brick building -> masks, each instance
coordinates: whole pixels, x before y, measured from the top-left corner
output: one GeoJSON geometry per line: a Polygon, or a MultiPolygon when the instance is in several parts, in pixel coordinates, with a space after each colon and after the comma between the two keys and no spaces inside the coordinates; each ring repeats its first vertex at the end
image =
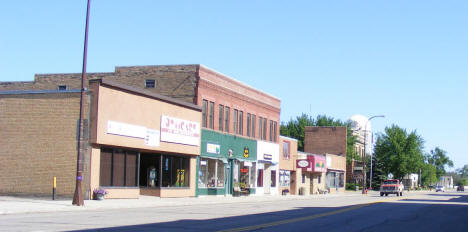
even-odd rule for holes
{"type": "MultiPolygon", "coordinates": [[[[197,194],[232,194],[241,187],[248,189],[249,193],[255,193],[259,183],[265,182],[277,187],[279,172],[274,160],[279,154],[279,132],[280,101],[279,99],[201,65],[162,65],[160,66],[144,66],[116,67],[114,72],[102,73],[88,73],[86,84],[95,79],[104,79],[133,88],[144,89],[145,92],[159,94],[178,100],[200,106],[202,110],[200,154],[200,158],[196,158],[197,166],[197,173],[204,173],[196,178],[197,194]],[[268,169],[268,174],[264,168],[276,165],[276,170],[268,169]],[[257,150],[264,151],[265,154],[257,154],[257,150]],[[257,145],[257,141],[262,141],[261,146],[257,145]],[[261,163],[256,159],[262,156],[261,163]]],[[[0,82],[1,109],[9,107],[10,111],[2,110],[1,114],[20,115],[19,105],[12,100],[13,96],[23,96],[19,101],[26,105],[36,105],[30,99],[33,92],[35,97],[46,97],[48,93],[55,96],[43,101],[61,110],[54,111],[54,117],[39,113],[38,109],[33,107],[24,110],[30,110],[39,120],[29,119],[15,116],[3,121],[0,127],[11,130],[30,126],[35,129],[34,137],[44,135],[52,142],[64,137],[57,132],[62,124],[67,127],[63,133],[75,134],[79,103],[80,73],[63,74],[36,74],[33,82],[0,82]],[[52,128],[53,135],[42,134],[44,123],[47,119],[52,128]],[[70,95],[74,100],[65,104],[59,103],[56,98],[70,95]],[[23,127],[13,124],[22,122],[23,127]],[[54,126],[53,121],[57,121],[54,126]]],[[[63,195],[71,195],[74,184],[74,174],[76,170],[76,147],[75,136],[68,141],[67,166],[59,170],[68,173],[63,179],[68,187],[63,190],[63,195]]],[[[0,183],[1,192],[26,193],[25,189],[3,188],[3,186],[10,186],[21,178],[14,176],[10,181],[0,183]]],[[[47,180],[40,183],[38,188],[28,192],[43,194],[49,192],[47,180]]],[[[12,137],[2,133],[2,141],[17,140],[30,141],[22,133],[12,137]]],[[[56,150],[56,146],[44,146],[48,153],[52,151],[54,159],[62,159],[64,155],[56,150]]],[[[3,149],[2,159],[8,159],[15,164],[19,162],[7,149],[3,149]]],[[[50,179],[51,173],[32,170],[38,179],[50,179]]],[[[85,103],[88,111],[92,100],[91,94],[88,93],[85,103]]],[[[40,152],[29,154],[41,160],[46,159],[40,152]]],[[[2,143],[1,148],[8,147],[10,143],[2,143]]],[[[90,162],[88,153],[86,162],[90,162]]],[[[85,173],[85,179],[91,177],[85,173]]],[[[18,167],[26,167],[23,163],[18,167]]],[[[34,149],[27,146],[26,150],[34,149]]],[[[6,175],[1,178],[13,177],[6,175]]]]}
{"type": "MultiPolygon", "coordinates": [[[[304,151],[311,154],[324,155],[326,158],[326,168],[325,187],[331,192],[340,192],[344,191],[346,180],[346,161],[347,139],[347,127],[306,127],[305,130],[304,147],[304,151]]],[[[319,178],[323,175],[320,170],[316,175],[312,175],[311,179],[315,178],[319,178]]]]}

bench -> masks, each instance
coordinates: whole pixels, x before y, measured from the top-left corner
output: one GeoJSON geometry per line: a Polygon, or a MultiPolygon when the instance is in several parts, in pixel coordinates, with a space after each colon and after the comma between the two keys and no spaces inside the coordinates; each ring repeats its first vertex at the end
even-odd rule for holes
{"type": "Polygon", "coordinates": [[[233,195],[236,196],[243,196],[250,195],[250,190],[247,188],[234,187],[233,195]]]}

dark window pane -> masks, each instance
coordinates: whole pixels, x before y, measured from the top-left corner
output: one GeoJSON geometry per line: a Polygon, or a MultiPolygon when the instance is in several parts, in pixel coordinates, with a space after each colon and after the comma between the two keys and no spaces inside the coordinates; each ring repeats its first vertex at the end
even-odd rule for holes
{"type": "Polygon", "coordinates": [[[101,149],[100,162],[100,186],[111,186],[111,182],[112,162],[112,149],[101,149]]]}
{"type": "Polygon", "coordinates": [[[252,115],[252,133],[251,133],[253,138],[255,138],[255,133],[256,127],[255,129],[256,123],[256,116],[254,115],[252,115]]]}
{"type": "Polygon", "coordinates": [[[258,169],[257,182],[257,187],[263,187],[263,169],[258,169]]]}
{"type": "Polygon", "coordinates": [[[227,107],[225,109],[225,131],[228,132],[229,132],[229,125],[230,121],[229,123],[230,119],[229,121],[230,117],[230,109],[231,108],[227,107]]]}
{"type": "Polygon", "coordinates": [[[209,107],[209,127],[210,129],[214,129],[214,102],[210,102],[209,107]]]}
{"type": "Polygon", "coordinates": [[[202,107],[202,127],[206,127],[207,123],[207,112],[208,102],[207,100],[203,100],[202,107]]]}
{"type": "Polygon", "coordinates": [[[219,122],[217,123],[219,123],[218,127],[219,125],[219,130],[222,131],[223,131],[224,120],[223,119],[224,111],[224,107],[223,105],[219,105],[219,122]]]}
{"type": "Polygon", "coordinates": [[[137,153],[133,152],[127,152],[126,161],[126,180],[125,185],[128,186],[137,186],[136,177],[138,176],[136,175],[137,169],[137,153]]]}
{"type": "Polygon", "coordinates": [[[125,155],[123,151],[121,150],[114,150],[113,163],[113,169],[112,182],[112,186],[124,186],[124,167],[125,161],[124,163],[125,157],[125,155]]]}

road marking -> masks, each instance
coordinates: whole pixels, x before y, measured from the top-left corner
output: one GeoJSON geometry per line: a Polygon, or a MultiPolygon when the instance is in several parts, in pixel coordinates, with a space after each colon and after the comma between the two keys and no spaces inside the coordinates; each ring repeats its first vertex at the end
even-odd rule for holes
{"type": "Polygon", "coordinates": [[[243,227],[228,229],[224,230],[220,230],[217,232],[239,232],[243,231],[256,230],[280,225],[292,223],[309,220],[328,216],[334,215],[361,208],[371,205],[379,203],[382,203],[394,200],[401,200],[409,198],[407,197],[405,198],[389,198],[382,200],[377,201],[353,206],[329,212],[322,213],[309,216],[283,220],[267,223],[262,224],[243,227]]]}

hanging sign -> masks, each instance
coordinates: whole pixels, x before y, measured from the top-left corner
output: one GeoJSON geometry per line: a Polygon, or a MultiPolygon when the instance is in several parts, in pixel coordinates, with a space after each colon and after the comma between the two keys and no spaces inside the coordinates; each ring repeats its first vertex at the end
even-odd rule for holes
{"type": "Polygon", "coordinates": [[[249,156],[249,148],[248,147],[244,147],[244,153],[243,154],[244,158],[248,158],[249,156]]]}

